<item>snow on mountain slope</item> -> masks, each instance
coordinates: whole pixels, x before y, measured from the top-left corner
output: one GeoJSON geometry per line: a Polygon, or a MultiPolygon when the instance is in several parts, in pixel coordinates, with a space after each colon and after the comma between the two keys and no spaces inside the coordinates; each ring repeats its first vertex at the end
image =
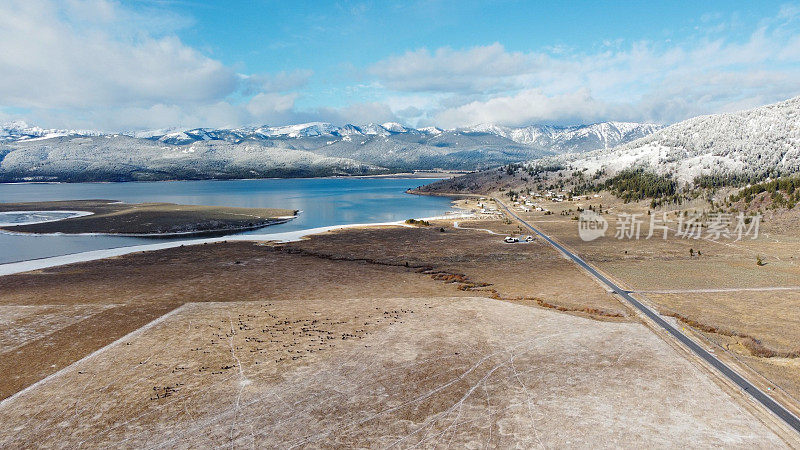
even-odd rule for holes
{"type": "Polygon", "coordinates": [[[104,135],[97,132],[45,130],[18,123],[7,126],[0,131],[0,179],[10,181],[17,179],[80,179],[80,170],[95,174],[92,179],[127,179],[205,177],[261,176],[278,167],[290,176],[295,168],[306,167],[306,173],[313,173],[296,157],[301,155],[309,161],[327,165],[324,171],[319,164],[315,173],[347,173],[354,166],[353,173],[387,170],[440,169],[475,170],[560,153],[565,149],[580,150],[603,148],[609,142],[623,140],[652,126],[633,124],[627,130],[617,124],[606,127],[601,124],[565,129],[531,126],[523,129],[489,126],[458,130],[444,130],[432,127],[417,130],[394,122],[359,126],[350,124],[340,127],[322,121],[280,127],[200,128],[191,129],[177,128],[148,132],[134,132],[104,135]],[[192,154],[199,157],[196,148],[209,148],[202,155],[206,162],[188,158],[186,171],[175,165],[164,166],[150,157],[155,147],[176,155],[192,154]],[[222,150],[231,161],[256,151],[265,155],[263,161],[245,158],[255,164],[252,175],[237,166],[233,171],[230,161],[221,163],[217,158],[222,150]],[[91,146],[69,137],[103,137],[90,140],[91,146]],[[292,157],[277,158],[277,151],[292,157]],[[41,141],[41,145],[26,145],[34,140],[41,141]],[[70,169],[68,156],[75,158],[70,169]],[[111,151],[126,153],[116,157],[111,151]],[[19,161],[26,161],[31,167],[26,167],[19,161]]]}
{"type": "Polygon", "coordinates": [[[308,148],[315,153],[335,157],[347,157],[379,166],[405,170],[429,170],[436,169],[473,170],[525,160],[550,154],[550,153],[519,144],[500,136],[483,134],[465,134],[447,130],[434,135],[417,131],[387,135],[369,135],[333,141],[326,145],[315,149],[308,148]]]}
{"type": "Polygon", "coordinates": [[[138,139],[119,135],[115,137],[62,137],[44,140],[18,142],[13,150],[4,154],[0,151],[0,181],[120,181],[143,180],[281,177],[347,175],[355,175],[386,172],[382,168],[346,158],[329,157],[301,150],[289,150],[278,147],[268,147],[256,142],[237,144],[219,140],[196,141],[189,145],[169,145],[159,141],[138,139]]]}
{"type": "Polygon", "coordinates": [[[623,122],[604,122],[595,124],[565,127],[559,127],[535,125],[518,128],[506,127],[489,124],[484,124],[461,129],[465,132],[496,134],[522,144],[528,145],[558,153],[580,152],[605,148],[610,148],[648,135],[663,127],[653,124],[647,124],[623,122]]]}
{"type": "Polygon", "coordinates": [[[265,136],[272,137],[288,137],[293,138],[326,135],[332,134],[337,128],[329,123],[317,122],[308,123],[277,127],[267,127],[259,130],[259,132],[265,136]]]}
{"type": "Polygon", "coordinates": [[[103,133],[97,131],[77,130],[67,130],[45,129],[39,127],[29,126],[25,121],[13,121],[0,126],[0,142],[11,142],[23,140],[42,139],[46,139],[64,136],[98,136],[103,133]]]}
{"type": "Polygon", "coordinates": [[[778,103],[740,112],[696,117],[670,126],[638,140],[612,148],[583,154],[576,154],[546,159],[532,164],[566,163],[577,169],[585,168],[592,172],[602,169],[611,174],[626,168],[639,167],[674,176],[680,181],[688,183],[701,175],[742,175],[769,176],[800,173],[800,96],[778,103]]]}
{"type": "Polygon", "coordinates": [[[368,123],[370,124],[365,125],[360,128],[363,134],[368,135],[389,136],[391,133],[380,125],[372,123],[368,123]]]}
{"type": "Polygon", "coordinates": [[[363,135],[364,134],[359,127],[351,124],[347,124],[337,130],[337,135],[341,136],[363,135]]]}
{"type": "Polygon", "coordinates": [[[410,131],[406,127],[396,122],[386,122],[381,125],[381,127],[385,129],[387,131],[394,133],[404,133],[410,131]]]}
{"type": "MultiPolygon", "coordinates": [[[[238,143],[247,140],[281,138],[299,139],[322,136],[342,137],[347,136],[390,136],[398,134],[438,135],[446,131],[465,133],[485,133],[505,138],[520,144],[531,146],[539,150],[557,153],[584,151],[610,147],[645,136],[659,129],[658,125],[617,122],[609,122],[569,127],[558,127],[534,125],[520,128],[514,128],[488,124],[454,130],[445,130],[435,127],[414,129],[395,122],[380,124],[371,123],[361,126],[350,124],[339,127],[323,122],[308,123],[274,127],[269,126],[234,128],[198,128],[194,129],[178,128],[120,133],[131,137],[156,140],[175,145],[184,145],[203,140],[221,140],[238,143]]],[[[26,139],[66,136],[96,136],[104,134],[98,131],[50,130],[29,126],[23,122],[13,122],[0,127],[0,141],[8,142],[26,139]]]]}
{"type": "Polygon", "coordinates": [[[421,133],[436,135],[441,134],[444,130],[440,128],[436,127],[422,127],[424,128],[419,128],[418,131],[423,132],[421,133]]]}

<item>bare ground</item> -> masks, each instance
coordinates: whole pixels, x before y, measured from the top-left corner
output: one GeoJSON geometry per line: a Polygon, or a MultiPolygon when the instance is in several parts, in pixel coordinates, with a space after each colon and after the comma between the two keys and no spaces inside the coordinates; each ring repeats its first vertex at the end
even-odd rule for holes
{"type": "Polygon", "coordinates": [[[0,355],[0,398],[4,398],[185,303],[190,302],[242,301],[267,299],[346,298],[413,296],[466,296],[474,293],[606,319],[623,320],[629,315],[625,307],[549,248],[539,244],[508,246],[499,238],[482,231],[447,229],[443,234],[438,227],[385,227],[366,230],[346,230],[319,235],[308,240],[286,245],[263,245],[248,242],[207,245],[141,253],[8,276],[0,277],[0,307],[20,309],[37,307],[57,315],[58,323],[46,328],[25,321],[15,321],[16,333],[29,336],[0,355]],[[76,318],[74,308],[98,307],[95,314],[76,318]]]}
{"type": "MultiPolygon", "coordinates": [[[[744,373],[754,373],[761,388],[782,391],[784,403],[793,411],[800,411],[800,291],[800,227],[775,216],[767,216],[757,239],[721,239],[717,241],[677,238],[671,231],[666,241],[659,235],[646,240],[649,222],[647,205],[640,203],[625,204],[605,193],[602,198],[561,203],[541,202],[554,214],[548,215],[538,212],[519,214],[569,248],[623,286],[643,294],[637,294],[663,314],[679,318],[682,325],[695,330],[702,341],[707,340],[715,349],[726,351],[731,362],[739,366],[744,373]],[[582,241],[578,234],[577,207],[598,209],[601,204],[609,226],[605,237],[589,242],[582,241]],[[616,239],[617,213],[642,213],[642,234],[640,239],[616,239]],[[760,266],[755,263],[760,255],[766,265],[760,266]]],[[[702,210],[702,204],[687,206],[691,210],[702,210]]],[[[674,221],[677,217],[671,212],[670,219],[674,221]]]]}
{"type": "Polygon", "coordinates": [[[297,211],[281,209],[183,205],[167,203],[139,203],[131,204],[110,200],[76,200],[70,201],[32,202],[22,203],[0,203],[0,211],[43,211],[64,210],[93,212],[90,215],[43,223],[2,227],[8,231],[30,233],[96,233],[132,235],[209,234],[260,228],[284,219],[277,218],[294,216],[297,211]]]}
{"type": "MultiPolygon", "coordinates": [[[[427,228],[386,227],[332,232],[291,244],[225,243],[141,253],[0,278],[0,308],[12,314],[13,333],[2,334],[0,394],[7,397],[58,371],[54,376],[0,404],[0,420],[10,431],[0,433],[0,447],[33,445],[56,446],[205,446],[229,444],[275,446],[290,443],[314,446],[463,445],[521,446],[584,445],[637,445],[778,446],[783,445],[737,400],[722,391],[707,375],[634,320],[625,306],[543,242],[510,245],[483,230],[455,230],[450,223],[438,222],[427,228]],[[88,359],[73,363],[133,331],[131,335],[88,359]],[[140,328],[166,314],[155,326],[140,328]]],[[[462,227],[489,229],[499,233],[520,232],[516,226],[496,219],[460,223],[462,227]]]]}
{"type": "Polygon", "coordinates": [[[69,311],[80,305],[95,305],[99,312],[81,321],[63,321],[49,328],[19,322],[16,333],[28,336],[22,345],[8,344],[13,350],[0,353],[0,397],[4,398],[155,319],[187,302],[245,301],[269,298],[347,298],[363,296],[367,291],[376,298],[401,295],[424,296],[440,295],[445,292],[452,296],[469,295],[452,284],[446,284],[406,268],[378,265],[355,261],[335,261],[307,256],[287,254],[272,247],[248,243],[230,243],[133,254],[122,257],[65,266],[29,273],[0,277],[0,306],[17,309],[37,307],[69,316],[69,311]]]}
{"type": "Polygon", "coordinates": [[[694,366],[639,323],[603,322],[489,299],[428,297],[419,299],[282,300],[224,303],[188,304],[156,324],[68,368],[35,387],[0,404],[0,446],[185,447],[234,446],[283,447],[489,446],[493,447],[616,446],[779,448],[787,445],[694,366]]]}

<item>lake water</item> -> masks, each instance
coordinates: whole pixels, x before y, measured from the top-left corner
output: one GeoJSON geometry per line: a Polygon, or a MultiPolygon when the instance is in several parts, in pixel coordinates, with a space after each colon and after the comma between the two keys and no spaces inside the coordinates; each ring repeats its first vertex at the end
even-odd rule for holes
{"type": "MultiPolygon", "coordinates": [[[[297,218],[289,222],[245,233],[285,232],[334,225],[393,221],[442,215],[451,208],[450,200],[442,197],[407,195],[404,190],[435,180],[392,178],[317,178],[313,179],[276,179],[254,180],[111,183],[39,184],[0,184],[0,202],[17,202],[92,199],[108,199],[129,202],[165,202],[202,205],[283,208],[303,211],[297,218]]],[[[109,236],[15,235],[0,233],[0,263],[13,262],[94,250],[158,242],[166,239],[109,236]]]]}

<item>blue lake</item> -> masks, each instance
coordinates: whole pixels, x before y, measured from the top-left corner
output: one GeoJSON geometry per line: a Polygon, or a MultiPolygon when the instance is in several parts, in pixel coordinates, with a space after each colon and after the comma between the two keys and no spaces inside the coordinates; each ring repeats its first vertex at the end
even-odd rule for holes
{"type": "MultiPolygon", "coordinates": [[[[112,183],[38,184],[0,184],[0,202],[19,202],[86,199],[108,199],[129,202],[168,202],[182,204],[248,207],[269,207],[302,210],[301,215],[289,222],[248,233],[282,232],[343,224],[385,222],[440,215],[451,209],[450,198],[410,195],[404,190],[435,181],[431,179],[387,178],[317,178],[313,179],[286,179],[112,183]]],[[[85,251],[157,242],[162,239],[111,236],[27,235],[0,234],[0,263],[13,262],[85,251]]]]}

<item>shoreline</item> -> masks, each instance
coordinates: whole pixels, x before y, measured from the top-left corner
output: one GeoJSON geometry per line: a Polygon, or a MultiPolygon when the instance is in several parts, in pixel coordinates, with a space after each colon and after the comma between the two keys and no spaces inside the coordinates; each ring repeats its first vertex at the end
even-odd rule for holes
{"type": "Polygon", "coordinates": [[[261,229],[268,226],[285,223],[297,217],[298,210],[274,208],[251,208],[197,205],[185,205],[163,202],[127,203],[116,200],[70,200],[0,203],[0,233],[15,236],[111,236],[167,239],[194,236],[219,236],[261,229]]]}
{"type": "MultiPolygon", "coordinates": [[[[106,236],[129,237],[151,238],[155,239],[162,238],[201,236],[211,235],[228,236],[229,234],[260,229],[275,225],[286,223],[296,218],[297,216],[273,218],[270,222],[257,225],[231,228],[179,232],[157,233],[106,233],[100,232],[78,233],[66,233],[62,232],[48,233],[25,232],[9,230],[0,225],[0,234],[26,236],[32,237],[39,236],[106,236]]],[[[23,225],[52,222],[58,221],[57,220],[47,221],[27,223],[23,225]]]]}
{"type": "Polygon", "coordinates": [[[473,198],[488,197],[490,196],[482,194],[466,193],[456,193],[436,192],[432,192],[420,191],[416,189],[409,189],[405,191],[407,194],[416,195],[427,196],[440,197],[463,198],[473,198]]]}
{"type": "Polygon", "coordinates": [[[418,174],[407,172],[388,173],[363,175],[332,175],[316,177],[272,177],[250,178],[216,178],[182,179],[144,180],[107,181],[1,181],[0,185],[53,184],[108,184],[141,183],[182,182],[212,181],[219,182],[242,181],[275,180],[304,180],[327,179],[371,179],[378,178],[417,179],[435,179],[450,178],[471,173],[473,173],[468,171],[451,173],[445,172],[426,171],[418,174]]]}
{"type": "MultiPolygon", "coordinates": [[[[10,232],[2,227],[12,227],[45,223],[58,221],[80,217],[83,217],[95,214],[94,212],[73,210],[22,210],[18,211],[6,211],[0,212],[0,217],[3,214],[24,214],[47,213],[70,214],[73,216],[61,218],[39,220],[21,223],[15,223],[11,222],[5,223],[0,222],[0,232],[10,232]]],[[[27,234],[29,233],[19,232],[21,234],[27,234]]]]}
{"type": "MultiPolygon", "coordinates": [[[[413,227],[401,219],[400,221],[333,225],[293,231],[261,234],[246,234],[230,235],[197,239],[179,240],[88,251],[0,264],[0,276],[10,275],[71,264],[122,256],[134,253],[162,250],[184,246],[210,244],[230,241],[249,242],[273,242],[284,243],[298,241],[306,237],[336,230],[354,228],[366,228],[384,226],[390,226],[413,227]]],[[[441,220],[471,217],[471,214],[457,213],[453,214],[423,218],[420,220],[441,220]]]]}
{"type": "Polygon", "coordinates": [[[334,230],[359,227],[382,226],[407,226],[401,221],[394,222],[336,225],[285,232],[265,234],[237,235],[172,241],[96,250],[8,263],[0,264],[0,276],[8,275],[60,266],[70,264],[97,260],[127,255],[133,253],[155,251],[185,246],[224,242],[229,241],[268,241],[284,243],[296,241],[308,236],[334,230]]]}
{"type": "MultiPolygon", "coordinates": [[[[260,241],[289,242],[296,241],[308,236],[341,229],[360,227],[366,228],[380,226],[410,226],[402,219],[397,221],[331,225],[284,232],[250,234],[231,234],[231,230],[225,230],[221,233],[217,230],[197,233],[193,232],[162,234],[81,233],[32,233],[12,231],[0,229],[0,234],[14,235],[30,237],[75,236],[101,236],[164,239],[196,236],[195,238],[171,240],[149,244],[132,245],[85,251],[52,256],[46,256],[18,261],[0,263],[0,276],[38,270],[70,264],[109,258],[140,252],[154,251],[192,245],[230,241],[260,241]],[[198,236],[218,234],[202,238],[198,236]]],[[[421,218],[421,220],[446,220],[473,217],[474,215],[456,205],[459,195],[440,195],[451,198],[451,210],[440,215],[421,218]]],[[[238,233],[285,223],[296,218],[297,216],[276,218],[278,221],[265,225],[234,230],[233,233],[238,233]]],[[[409,188],[405,193],[411,195],[421,195],[409,188]]],[[[214,180],[218,181],[233,181],[231,180],[214,180]]]]}

